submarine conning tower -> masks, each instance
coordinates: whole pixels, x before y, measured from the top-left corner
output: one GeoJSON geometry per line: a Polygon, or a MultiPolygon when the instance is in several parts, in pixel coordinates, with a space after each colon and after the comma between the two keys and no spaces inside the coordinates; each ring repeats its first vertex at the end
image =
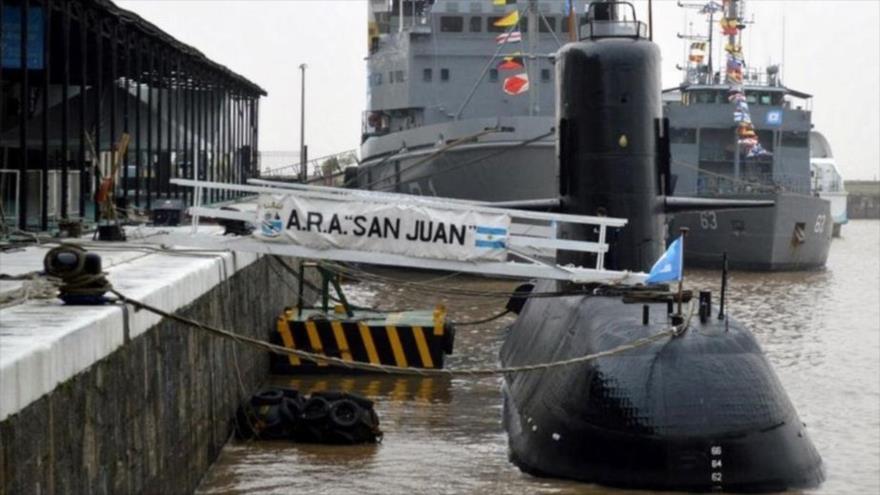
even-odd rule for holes
{"type": "MultiPolygon", "coordinates": [[[[634,298],[636,288],[592,287],[588,294],[578,290],[547,297],[529,297],[518,310],[518,318],[509,327],[499,358],[505,367],[570,361],[564,366],[504,375],[502,423],[508,434],[510,459],[523,471],[538,476],[560,477],[616,487],[697,492],[769,492],[815,487],[825,479],[822,461],[759,343],[747,326],[728,316],[710,317],[710,300],[698,318],[672,314],[673,295],[661,291],[634,298]],[[668,331],[677,319],[683,322],[675,335],[633,349],[627,345],[668,331]],[[589,360],[570,362],[599,352],[605,354],[589,360]]],[[[629,4],[592,3],[579,41],[561,49],[557,59],[560,183],[564,209],[571,213],[628,218],[629,224],[607,238],[611,247],[604,266],[620,270],[647,270],[664,250],[664,193],[669,190],[667,127],[660,117],[659,50],[645,38],[642,23],[619,20],[618,11],[629,4]]],[[[592,229],[560,228],[561,235],[581,240],[596,238],[592,229]]],[[[532,291],[542,295],[561,290],[554,281],[537,281],[532,291]]],[[[590,267],[591,260],[577,254],[559,256],[558,262],[590,267]]]]}
{"type": "MultiPolygon", "coordinates": [[[[615,270],[647,271],[665,248],[664,222],[657,222],[657,216],[664,214],[660,187],[659,130],[662,117],[659,47],[647,39],[645,25],[635,20],[634,10],[630,21],[621,18],[632,6],[628,4],[596,2],[590,5],[586,24],[581,26],[582,41],[566,44],[557,54],[556,64],[559,183],[563,211],[574,214],[609,216],[628,219],[627,227],[609,234],[610,254],[606,256],[605,267],[615,270]]],[[[559,227],[560,238],[593,239],[592,227],[578,224],[566,224],[559,227]]],[[[560,252],[557,261],[563,265],[591,266],[590,253],[560,252]]]]}

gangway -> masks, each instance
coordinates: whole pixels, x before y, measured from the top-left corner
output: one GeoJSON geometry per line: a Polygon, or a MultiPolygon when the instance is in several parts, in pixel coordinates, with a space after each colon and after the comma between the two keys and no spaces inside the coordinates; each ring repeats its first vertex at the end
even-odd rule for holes
{"type": "Polygon", "coordinates": [[[499,208],[472,201],[296,184],[279,185],[264,181],[243,185],[173,178],[174,184],[195,189],[194,204],[189,210],[193,221],[192,232],[165,235],[162,242],[182,246],[252,252],[302,258],[448,271],[517,278],[562,280],[576,283],[643,284],[647,274],[605,269],[608,229],[623,228],[627,219],[499,208]],[[536,221],[583,224],[594,227],[596,241],[560,239],[555,236],[556,229],[541,229],[539,234],[528,235],[529,229],[514,228],[519,224],[536,221]],[[525,254],[528,249],[568,250],[595,254],[595,265],[589,267],[563,266],[525,254]],[[256,204],[243,206],[239,211],[202,205],[204,189],[216,189],[257,195],[256,204]],[[198,230],[200,217],[246,222],[255,228],[251,235],[227,236],[198,230]]]}

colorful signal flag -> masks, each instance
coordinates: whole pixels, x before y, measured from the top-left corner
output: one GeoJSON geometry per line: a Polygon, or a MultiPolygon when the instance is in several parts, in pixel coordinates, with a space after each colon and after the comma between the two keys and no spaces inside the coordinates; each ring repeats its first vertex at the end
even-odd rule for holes
{"type": "Polygon", "coordinates": [[[509,33],[503,33],[496,36],[496,43],[499,44],[518,42],[522,41],[522,35],[520,31],[514,31],[509,33]]]}
{"type": "Polygon", "coordinates": [[[527,74],[518,74],[504,79],[503,90],[507,95],[519,95],[529,90],[529,82],[527,74]]]}
{"type": "Polygon", "coordinates": [[[515,25],[519,22],[519,11],[514,11],[509,14],[494,22],[493,25],[496,27],[509,27],[515,25]]]}

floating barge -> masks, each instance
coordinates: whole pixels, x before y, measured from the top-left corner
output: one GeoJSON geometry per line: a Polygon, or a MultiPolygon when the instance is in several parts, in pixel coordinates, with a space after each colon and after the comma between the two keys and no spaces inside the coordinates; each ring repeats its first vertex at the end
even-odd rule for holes
{"type": "MultiPolygon", "coordinates": [[[[338,305],[330,315],[318,308],[291,309],[286,311],[277,320],[277,330],[272,336],[272,342],[289,348],[357,362],[404,367],[435,369],[443,368],[445,355],[453,353],[454,328],[446,319],[446,312],[441,306],[432,311],[411,311],[387,313],[367,310],[353,310],[349,316],[342,305],[338,305]]],[[[317,363],[294,356],[272,355],[272,373],[285,374],[296,374],[312,372],[338,372],[344,368],[326,363],[317,363]]]]}

